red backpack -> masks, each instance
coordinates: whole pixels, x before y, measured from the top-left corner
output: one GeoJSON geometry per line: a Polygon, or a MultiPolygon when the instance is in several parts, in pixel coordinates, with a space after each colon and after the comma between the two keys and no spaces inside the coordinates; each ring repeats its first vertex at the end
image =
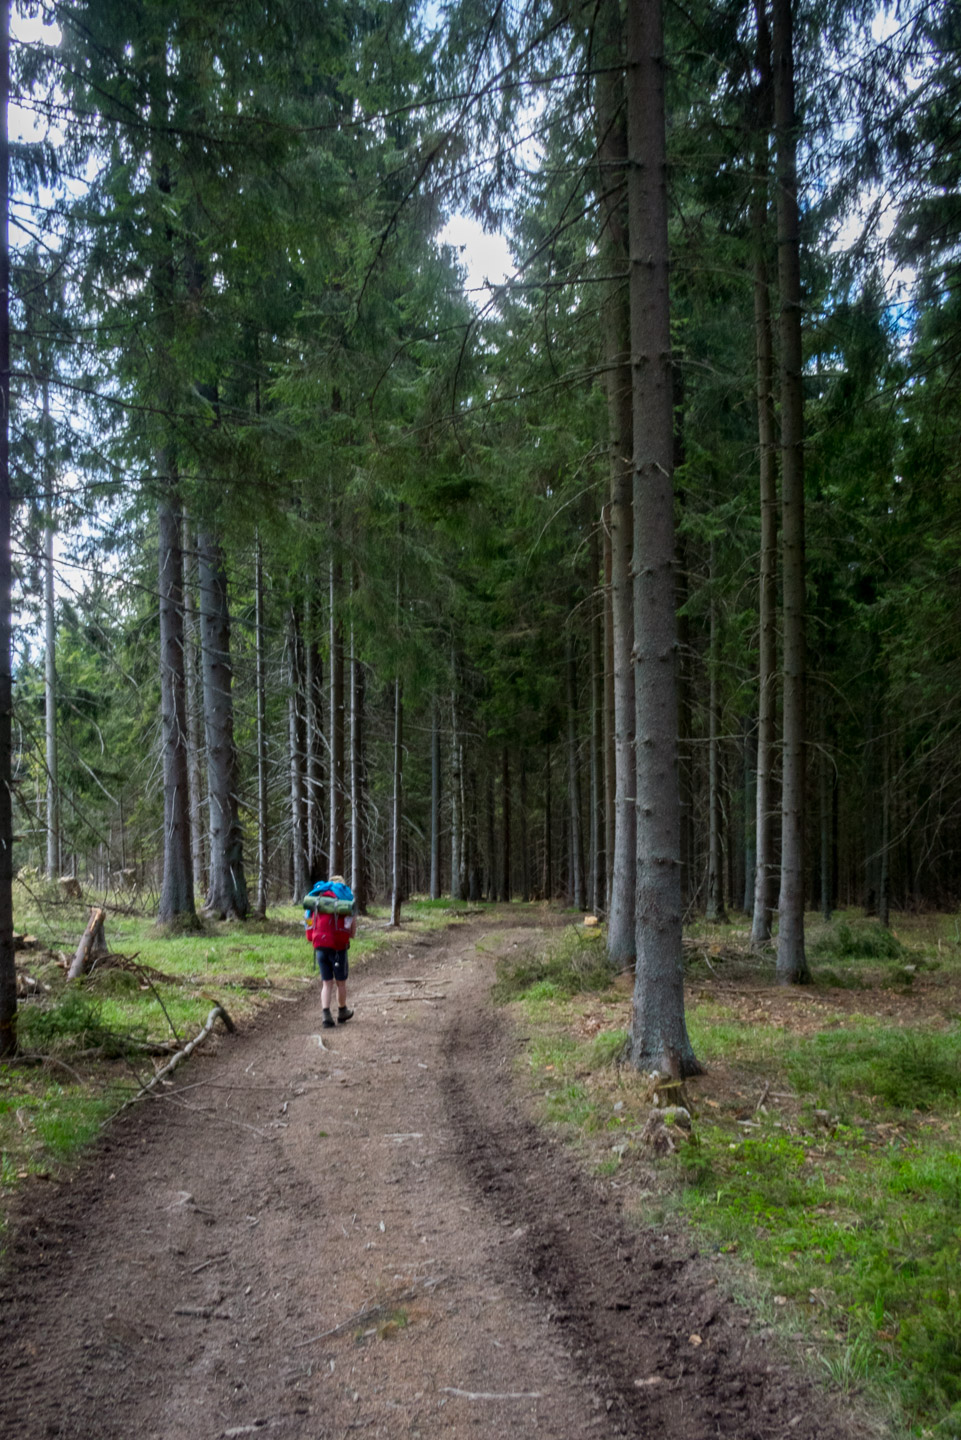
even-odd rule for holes
{"type": "Polygon", "coordinates": [[[356,915],[340,915],[319,911],[314,912],[312,920],[306,927],[306,935],[315,949],[322,948],[337,950],[346,950],[356,931],[356,915]]]}

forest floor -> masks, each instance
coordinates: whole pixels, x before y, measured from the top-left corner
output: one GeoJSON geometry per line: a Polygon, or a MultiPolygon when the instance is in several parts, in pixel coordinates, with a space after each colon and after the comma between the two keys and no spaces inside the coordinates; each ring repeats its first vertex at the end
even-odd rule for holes
{"type": "Polygon", "coordinates": [[[851,1437],[868,1433],[844,1406],[784,1360],[719,1283],[720,1256],[701,1253],[684,1227],[643,1229],[625,1217],[629,1188],[612,1178],[591,1176],[556,1136],[535,1123],[515,1060],[520,1039],[489,997],[496,959],[531,936],[509,916],[472,921],[386,947],[351,975],[352,1022],[322,1032],[319,986],[275,1006],[183,1067],[161,1096],[127,1110],[72,1175],[27,1183],[15,1198],[0,1286],[0,1434],[80,1440],[178,1440],[258,1434],[294,1437],[502,1435],[536,1431],[550,1437],[625,1435],[672,1440],[851,1437]]]}

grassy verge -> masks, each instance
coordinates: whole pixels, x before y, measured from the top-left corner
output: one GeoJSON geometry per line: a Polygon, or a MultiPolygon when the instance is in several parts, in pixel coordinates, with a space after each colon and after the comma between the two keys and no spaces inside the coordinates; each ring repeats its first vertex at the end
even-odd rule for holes
{"type": "MultiPolygon", "coordinates": [[[[97,1136],[106,1120],[170,1057],[163,1050],[175,1050],[197,1033],[214,1003],[221,1003],[235,1021],[243,1025],[280,994],[299,995],[316,976],[312,950],[303,937],[302,910],[295,906],[273,908],[269,920],[235,924],[207,923],[198,932],[164,934],[146,917],[110,911],[104,928],[112,958],[83,980],[66,984],[65,970],[88,920],[87,905],[62,902],[56,892],[43,893],[35,881],[29,891],[19,886],[16,895],[16,928],[31,937],[31,949],[17,953],[18,967],[39,988],[18,1003],[18,1037],[22,1058],[0,1067],[0,1200],[32,1175],[48,1176],[97,1136]]],[[[467,905],[425,901],[404,906],[403,933],[441,928],[471,913],[467,905]]],[[[353,969],[363,965],[366,956],[393,939],[387,909],[372,908],[350,950],[353,969]]]]}
{"type": "Polygon", "coordinates": [[[688,938],[688,1020],[696,1051],[709,1073],[685,1086],[684,1098],[694,1111],[694,1139],[660,1161],[642,1146],[640,1136],[652,1108],[652,1083],[618,1063],[629,1020],[629,991],[623,978],[602,980],[602,942],[577,929],[500,973],[498,995],[523,1006],[531,1082],[546,1119],[564,1124],[601,1172],[623,1187],[628,1204],[647,1220],[680,1211],[700,1230],[703,1243],[731,1260],[731,1289],[750,1290],[766,1321],[805,1341],[835,1383],[869,1394],[903,1432],[945,1439],[961,1435],[961,950],[952,922],[919,924],[894,937],[862,922],[843,920],[813,931],[812,957],[819,983],[792,993],[775,988],[770,966],[750,955],[736,931],[701,931],[688,938]]]}

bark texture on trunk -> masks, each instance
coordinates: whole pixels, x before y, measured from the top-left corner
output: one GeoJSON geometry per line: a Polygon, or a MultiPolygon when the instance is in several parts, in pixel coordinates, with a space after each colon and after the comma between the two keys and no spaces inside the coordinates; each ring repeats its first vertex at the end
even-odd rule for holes
{"type": "MultiPolygon", "coordinates": [[[[54,532],[51,484],[48,473],[44,544],[45,681],[46,762],[47,778],[47,877],[52,880],[60,875],[60,809],[57,719],[56,626],[54,584],[54,532]]],[[[49,446],[49,410],[48,387],[44,384],[45,467],[49,465],[47,457],[49,446]]]]}
{"type": "Polygon", "coordinates": [[[633,642],[633,582],[631,572],[633,548],[633,441],[628,229],[625,198],[627,151],[627,136],[622,73],[624,40],[618,0],[603,0],[595,22],[598,69],[595,96],[603,223],[601,248],[611,280],[604,302],[603,318],[610,475],[610,591],[614,785],[613,834],[608,856],[609,877],[608,956],[620,968],[632,963],[635,956],[634,912],[636,861],[633,642]]]}
{"type": "Polygon", "coordinates": [[[431,819],[430,844],[430,886],[429,893],[432,900],[439,899],[441,891],[440,860],[441,762],[440,709],[436,696],[432,702],[431,719],[431,819]]]}
{"type": "Polygon", "coordinates": [[[391,850],[391,925],[396,927],[400,924],[403,886],[402,865],[403,757],[403,691],[399,675],[395,680],[394,695],[394,721],[391,850]]]}
{"type": "Polygon", "coordinates": [[[351,796],[351,886],[359,913],[366,913],[368,902],[368,872],[365,821],[367,776],[366,762],[365,693],[365,674],[363,664],[357,655],[352,631],[350,672],[351,678],[351,731],[350,754],[351,796]]]}
{"type": "Polygon", "coordinates": [[[567,728],[570,866],[569,875],[570,894],[572,907],[579,911],[585,909],[584,874],[580,779],[578,759],[576,663],[576,656],[573,636],[569,631],[567,642],[566,678],[567,696],[567,728]]]}
{"type": "MultiPolygon", "coordinates": [[[[182,581],[181,516],[173,501],[166,497],[160,503],[158,513],[159,550],[158,567],[161,703],[161,735],[164,800],[164,858],[158,921],[162,924],[196,924],[190,837],[182,581]]],[[[173,487],[168,459],[163,453],[158,458],[158,473],[169,489],[173,487]]]]}
{"type": "Polygon", "coordinates": [[[300,708],[302,693],[301,637],[295,608],[291,606],[288,612],[287,641],[288,669],[288,740],[291,824],[291,866],[292,898],[296,904],[308,890],[307,842],[307,822],[305,788],[304,724],[300,708]]]}
{"type": "Polygon", "coordinates": [[[205,909],[219,918],[246,919],[249,907],[243,855],[243,835],[239,817],[237,756],[234,738],[230,625],[226,571],[222,549],[213,534],[207,531],[198,538],[198,563],[202,648],[202,669],[208,788],[210,872],[205,909]]]}
{"type": "Polygon", "coordinates": [[[188,516],[184,514],[182,527],[185,697],[187,725],[187,755],[193,880],[195,896],[204,895],[206,887],[206,852],[203,817],[203,772],[201,734],[202,705],[198,677],[198,658],[200,647],[198,616],[195,598],[197,587],[196,546],[191,534],[188,516]]]}
{"type": "Polygon", "coordinates": [[[629,201],[631,334],[633,385],[634,642],[637,781],[636,972],[629,1053],[636,1068],[684,1076],[700,1071],[687,1034],[684,1012],[680,897],[680,820],[677,733],[675,578],[674,574],[673,401],[668,256],[663,24],[660,0],[634,0],[627,8],[628,197],[629,201]]]}
{"type": "Polygon", "coordinates": [[[758,443],[760,512],[758,721],[755,804],[756,863],[751,941],[756,948],[770,942],[775,895],[775,826],[774,771],[776,751],[777,673],[777,492],[775,430],[773,338],[767,254],[768,232],[768,146],[765,134],[772,121],[770,40],[765,0],[757,0],[757,60],[760,79],[758,129],[764,137],[757,157],[757,194],[754,205],[754,313],[756,346],[758,443]]]}
{"type": "Polygon", "coordinates": [[[345,703],[344,646],[343,631],[339,615],[341,580],[340,566],[332,561],[330,571],[330,587],[329,734],[328,739],[330,755],[329,798],[329,832],[328,836],[329,870],[331,874],[343,874],[345,862],[346,813],[345,756],[345,703]]]}
{"type": "Polygon", "coordinates": [[[0,6],[0,1056],[12,1056],[16,1050],[16,976],[13,928],[12,713],[11,598],[11,501],[9,455],[10,375],[9,250],[9,181],[8,104],[10,85],[10,7],[6,0],[0,6]]]}
{"type": "Polygon", "coordinates": [[[797,187],[792,0],[773,0],[774,93],[777,164],[778,277],[780,304],[780,368],[782,473],[783,713],[781,821],[781,868],[777,976],[780,984],[804,983],[810,978],[806,960],[804,930],[805,722],[805,569],[803,367],[801,325],[800,228],[797,187]]]}
{"type": "Polygon", "coordinates": [[[255,638],[256,660],[256,723],[258,814],[257,840],[258,868],[256,911],[265,916],[268,902],[269,812],[267,774],[266,673],[266,643],[264,613],[264,586],[262,541],[258,533],[255,554],[255,638]]]}
{"type": "Polygon", "coordinates": [[[324,844],[324,828],[325,806],[323,752],[323,666],[316,635],[316,621],[311,597],[309,593],[305,603],[305,628],[304,659],[305,781],[307,812],[307,865],[309,878],[312,884],[332,873],[327,865],[324,844]]]}

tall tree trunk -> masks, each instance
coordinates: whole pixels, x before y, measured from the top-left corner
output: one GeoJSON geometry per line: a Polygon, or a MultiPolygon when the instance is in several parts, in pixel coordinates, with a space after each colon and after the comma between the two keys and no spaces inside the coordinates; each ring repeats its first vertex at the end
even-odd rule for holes
{"type": "Polygon", "coordinates": [[[308,876],[311,884],[336,872],[328,866],[324,846],[324,824],[325,802],[323,778],[323,668],[317,637],[317,625],[311,593],[305,599],[304,674],[305,768],[307,815],[307,834],[308,876]]]}
{"type": "Polygon", "coordinates": [[[567,728],[570,872],[570,894],[572,907],[581,912],[585,907],[580,782],[579,774],[576,697],[576,661],[573,635],[569,627],[567,639],[566,681],[567,691],[567,728]]]}
{"type": "Polygon", "coordinates": [[[352,627],[350,668],[351,684],[351,733],[350,756],[351,794],[351,885],[358,911],[366,914],[368,902],[368,874],[365,825],[366,809],[365,694],[365,677],[363,665],[356,651],[354,632],[352,627]]]}
{"type": "Polygon", "coordinates": [[[890,734],[886,728],[882,737],[882,798],[880,870],[878,904],[878,917],[881,925],[888,929],[890,924],[890,831],[891,790],[890,769],[890,734]]]}
{"type": "Polygon", "coordinates": [[[47,855],[46,870],[49,880],[60,875],[60,804],[57,723],[56,618],[55,611],[53,487],[52,462],[52,430],[49,405],[49,383],[45,375],[43,382],[43,451],[45,502],[44,565],[46,761],[47,781],[47,855]]]}
{"type": "Polygon", "coordinates": [[[486,808],[487,830],[487,874],[486,897],[491,904],[497,900],[496,878],[497,860],[495,786],[493,773],[489,768],[487,779],[487,803],[486,808]]]}
{"type": "Polygon", "coordinates": [[[628,200],[631,261],[630,275],[634,458],[633,462],[635,693],[637,778],[636,970],[629,1054],[636,1068],[684,1076],[700,1071],[687,1034],[684,1011],[680,903],[680,812],[678,783],[673,455],[673,398],[668,257],[663,25],[660,0],[632,0],[627,9],[628,200]]]}
{"type": "Polygon", "coordinates": [[[773,0],[774,87],[778,182],[777,191],[778,271],[780,306],[780,373],[782,478],[783,703],[781,867],[777,977],[780,984],[805,983],[809,978],[804,939],[805,717],[805,615],[804,433],[801,319],[800,234],[797,182],[792,0],[773,0]]]}
{"type": "Polygon", "coordinates": [[[440,865],[440,817],[441,795],[441,761],[440,708],[436,695],[432,701],[431,716],[431,783],[430,898],[435,900],[440,898],[441,888],[440,865]]]}
{"type": "Polygon", "coordinates": [[[392,870],[391,875],[391,926],[399,926],[401,918],[402,890],[402,856],[401,851],[403,792],[403,696],[401,680],[397,675],[394,688],[394,722],[391,843],[392,870]]]}
{"type": "Polygon", "coordinates": [[[742,718],[743,825],[744,885],[742,908],[746,915],[753,916],[756,876],[756,729],[748,715],[742,718]]]}
{"type": "Polygon", "coordinates": [[[531,898],[529,841],[528,830],[528,797],[526,753],[522,751],[520,765],[520,799],[519,816],[521,863],[521,898],[523,903],[529,903],[531,898]]]}
{"type": "Polygon", "coordinates": [[[167,492],[158,508],[159,608],[163,778],[164,782],[164,845],[163,876],[158,915],[160,924],[197,924],[191,862],[184,657],[181,532],[181,516],[173,497],[177,488],[166,453],[158,456],[158,475],[167,492]]]}
{"type": "Polygon", "coordinates": [[[605,894],[603,900],[603,908],[608,917],[610,912],[615,842],[616,786],[614,655],[614,631],[611,599],[612,581],[612,565],[610,504],[604,506],[602,511],[604,580],[603,597],[603,637],[604,655],[603,676],[604,698],[603,749],[604,786],[603,790],[605,870],[605,894]]]}
{"type": "Polygon", "coordinates": [[[506,744],[502,749],[502,834],[500,900],[506,903],[512,900],[511,789],[509,753],[506,744]]]}
{"type": "Polygon", "coordinates": [[[773,340],[767,255],[768,233],[768,147],[766,135],[772,119],[770,41],[765,0],[756,0],[757,34],[757,60],[760,79],[758,117],[758,132],[765,137],[759,146],[753,223],[754,241],[754,313],[756,348],[760,523],[758,719],[755,805],[756,863],[751,942],[757,948],[771,941],[775,880],[775,812],[774,779],[777,697],[777,484],[776,468],[773,340]]]}
{"type": "Polygon", "coordinates": [[[288,660],[288,719],[291,828],[291,879],[294,902],[299,901],[308,890],[307,835],[305,788],[304,725],[300,709],[302,669],[301,660],[301,640],[295,607],[291,605],[288,612],[287,642],[288,660]]]}
{"type": "Polygon", "coordinates": [[[604,678],[602,632],[603,591],[596,588],[601,567],[596,526],[592,524],[590,552],[591,560],[592,611],[590,626],[591,700],[591,752],[590,775],[591,807],[591,837],[590,908],[596,915],[606,909],[606,899],[604,801],[604,678]]]}
{"type": "Polygon", "coordinates": [[[0,7],[0,1057],[9,1057],[16,1053],[16,975],[13,930],[12,715],[11,495],[9,458],[10,418],[10,319],[9,208],[10,178],[8,125],[8,107],[10,87],[10,0],[2,0],[0,7]]]}
{"type": "Polygon", "coordinates": [[[198,680],[199,626],[195,596],[197,588],[196,563],[196,545],[191,535],[189,518],[185,512],[182,525],[185,699],[187,727],[187,758],[193,883],[195,896],[205,894],[205,829],[203,817],[203,762],[201,739],[202,705],[198,680]]]}
{"type": "Polygon", "coordinates": [[[463,830],[465,819],[463,811],[462,772],[463,761],[458,723],[458,712],[456,690],[451,697],[452,729],[451,734],[450,789],[451,817],[451,879],[450,894],[452,901],[465,899],[464,887],[465,879],[463,865],[464,843],[463,830]]]}
{"type": "Polygon", "coordinates": [[[708,663],[709,671],[709,732],[708,755],[709,817],[708,875],[706,919],[713,923],[727,922],[724,899],[721,786],[719,746],[720,748],[719,685],[720,646],[716,599],[714,598],[715,572],[714,545],[711,545],[710,580],[712,594],[709,613],[710,635],[708,663]]]}
{"type": "Polygon", "coordinates": [[[331,874],[342,874],[344,867],[345,835],[345,793],[344,656],[343,631],[339,614],[341,579],[340,566],[332,560],[330,568],[330,675],[329,680],[330,714],[329,728],[330,774],[329,794],[330,818],[328,843],[329,853],[329,869],[331,874]]]}
{"type": "Polygon", "coordinates": [[[632,555],[633,551],[632,392],[629,293],[629,246],[625,199],[627,144],[623,73],[623,37],[619,0],[603,0],[596,19],[598,70],[595,94],[603,222],[601,245],[611,282],[604,300],[605,367],[610,471],[611,626],[612,630],[614,787],[613,840],[608,855],[610,890],[607,942],[608,957],[620,969],[632,963],[635,957],[636,771],[634,752],[633,609],[632,555]]]}
{"type": "Polygon", "coordinates": [[[266,674],[263,556],[262,541],[258,532],[255,553],[255,636],[256,658],[256,724],[258,816],[257,833],[258,875],[256,908],[258,915],[265,916],[268,900],[269,815],[267,769],[266,674]]]}
{"type": "Polygon", "coordinates": [[[819,826],[820,840],[820,906],[822,918],[827,922],[831,921],[833,906],[833,874],[834,870],[832,808],[832,770],[828,739],[827,701],[822,689],[820,700],[820,746],[818,766],[819,826]]]}
{"type": "Polygon", "coordinates": [[[545,761],[544,845],[544,898],[549,902],[553,899],[554,889],[553,846],[553,825],[552,804],[553,800],[552,779],[552,754],[550,744],[547,743],[545,761]]]}
{"type": "Polygon", "coordinates": [[[220,918],[245,919],[249,908],[243,856],[243,834],[239,818],[238,769],[234,737],[230,629],[226,572],[222,549],[210,532],[198,536],[198,560],[201,620],[203,687],[208,783],[210,854],[210,875],[205,910],[220,918]]]}

